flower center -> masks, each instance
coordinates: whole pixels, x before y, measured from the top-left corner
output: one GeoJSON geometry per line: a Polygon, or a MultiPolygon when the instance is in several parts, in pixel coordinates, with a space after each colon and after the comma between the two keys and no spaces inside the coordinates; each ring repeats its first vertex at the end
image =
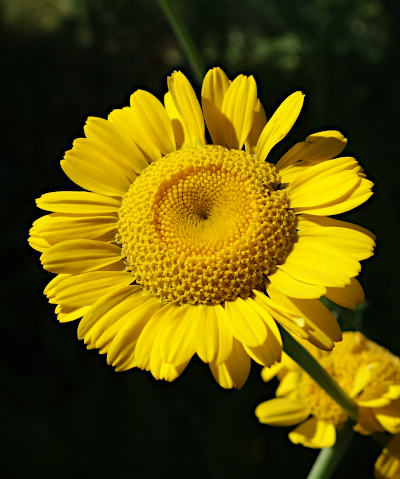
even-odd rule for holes
{"type": "MultiPolygon", "coordinates": [[[[301,380],[298,391],[301,398],[310,409],[311,414],[319,419],[332,422],[337,429],[341,429],[348,417],[346,412],[309,376],[305,373],[301,373],[301,380]]],[[[330,375],[343,387],[333,369],[324,365],[330,375]]],[[[347,388],[345,392],[349,392],[347,388]]]]}
{"type": "Polygon", "coordinates": [[[280,178],[274,166],[259,160],[245,152],[211,145],[178,150],[149,165],[135,181],[123,199],[119,214],[119,241],[126,259],[127,267],[134,274],[137,283],[152,294],[172,302],[196,304],[217,304],[249,296],[254,288],[262,288],[267,275],[275,271],[277,265],[284,262],[296,238],[296,221],[294,213],[289,208],[289,204],[285,191],[279,190],[280,178]]]}
{"type": "MultiPolygon", "coordinates": [[[[390,384],[400,383],[400,359],[393,355],[384,348],[369,340],[359,332],[346,332],[343,336],[343,341],[337,344],[332,352],[322,357],[319,362],[347,393],[351,392],[356,374],[359,368],[364,365],[370,365],[373,378],[359,396],[366,400],[371,392],[376,393],[377,389],[384,392],[390,384]]],[[[346,412],[315,382],[306,373],[302,373],[298,391],[301,398],[311,409],[311,414],[319,418],[331,421],[339,430],[348,418],[346,412]]]]}

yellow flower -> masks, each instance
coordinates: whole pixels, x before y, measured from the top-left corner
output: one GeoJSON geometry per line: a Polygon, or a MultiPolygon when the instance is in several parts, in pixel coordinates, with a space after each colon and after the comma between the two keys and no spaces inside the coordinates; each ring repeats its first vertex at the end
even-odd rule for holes
{"type": "Polygon", "coordinates": [[[215,378],[224,388],[241,387],[249,374],[250,358],[267,367],[281,359],[282,343],[276,320],[291,332],[326,350],[342,337],[336,319],[318,299],[323,295],[351,309],[364,299],[362,288],[355,278],[360,270],[360,261],[371,256],[375,240],[369,232],[357,226],[325,216],[348,211],[370,198],[372,184],[353,157],[335,158],[346,146],[346,139],[337,131],[322,131],[293,146],[275,165],[264,161],[272,148],[288,133],[301,111],[304,95],[299,91],[288,96],[267,122],[253,76],[238,75],[232,82],[219,67],[208,71],[202,84],[201,107],[190,83],[180,71],[169,76],[164,105],[151,94],[140,89],[131,95],[130,106],[112,111],[107,119],[89,117],[84,128],[85,138],[76,139],[60,164],[71,181],[88,191],[66,191],[47,193],[37,200],[38,207],[53,213],[36,220],[30,232],[30,245],[42,253],[41,262],[46,270],[58,274],[44,290],[50,302],[55,304],[60,323],[81,318],[77,335],[91,348],[98,348],[118,371],[136,367],[151,371],[154,377],[173,381],[182,371],[195,353],[209,365],[215,378]],[[206,124],[212,143],[207,143],[206,124]]]}
{"type": "MultiPolygon", "coordinates": [[[[337,382],[358,404],[358,422],[354,428],[363,435],[379,431],[386,431],[392,434],[400,434],[400,359],[382,347],[371,341],[359,332],[345,332],[341,343],[336,344],[332,352],[324,352],[309,344],[305,346],[337,382]]],[[[346,412],[303,370],[284,354],[282,362],[269,369],[263,368],[262,378],[268,382],[276,373],[280,383],[276,391],[276,398],[262,403],[256,408],[255,413],[261,423],[282,426],[300,425],[289,433],[289,439],[294,443],[313,448],[324,448],[333,446],[336,439],[336,430],[341,428],[347,420],[346,412]]]]}
{"type": "Polygon", "coordinates": [[[383,450],[381,454],[376,462],[374,471],[376,479],[400,479],[400,435],[396,435],[388,444],[383,450]]]}

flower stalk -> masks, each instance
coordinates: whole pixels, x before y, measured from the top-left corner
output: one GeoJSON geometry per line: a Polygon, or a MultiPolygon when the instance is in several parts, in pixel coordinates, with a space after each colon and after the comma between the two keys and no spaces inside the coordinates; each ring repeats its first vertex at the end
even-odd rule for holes
{"type": "Polygon", "coordinates": [[[313,379],[331,396],[333,400],[337,402],[346,412],[353,422],[357,423],[357,406],[354,400],[348,396],[346,392],[342,389],[332,377],[307,350],[290,335],[284,328],[280,327],[283,343],[283,348],[286,353],[292,359],[313,379]]]}
{"type": "Polygon", "coordinates": [[[158,0],[159,5],[171,27],[182,49],[186,56],[197,82],[201,84],[205,71],[205,67],[202,58],[188,30],[185,25],[179,17],[173,4],[173,0],[158,0]]]}

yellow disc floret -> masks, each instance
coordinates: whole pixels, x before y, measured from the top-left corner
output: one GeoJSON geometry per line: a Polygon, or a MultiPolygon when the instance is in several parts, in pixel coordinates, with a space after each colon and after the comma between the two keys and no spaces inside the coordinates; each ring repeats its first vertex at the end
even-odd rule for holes
{"type": "Polygon", "coordinates": [[[168,155],[149,165],[135,181],[123,199],[119,214],[119,237],[128,268],[134,274],[137,283],[152,294],[172,302],[196,304],[218,304],[249,296],[254,288],[262,288],[267,275],[275,271],[277,265],[284,262],[296,238],[296,222],[294,213],[290,209],[285,191],[280,189],[280,179],[274,165],[260,160],[243,151],[231,150],[218,146],[207,146],[184,148],[168,155]]]}

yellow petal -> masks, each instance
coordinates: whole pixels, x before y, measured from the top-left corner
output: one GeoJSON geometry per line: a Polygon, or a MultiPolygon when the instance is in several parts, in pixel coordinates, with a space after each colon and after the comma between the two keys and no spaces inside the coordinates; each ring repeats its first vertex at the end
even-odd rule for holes
{"type": "Polygon", "coordinates": [[[196,352],[196,346],[197,334],[199,327],[199,308],[188,304],[176,306],[169,316],[168,321],[164,324],[163,329],[160,333],[160,351],[164,362],[178,366],[182,364],[187,363],[196,352]]]}
{"type": "Polygon", "coordinates": [[[336,201],[320,206],[301,209],[297,210],[316,215],[337,215],[351,210],[367,201],[373,194],[372,187],[373,187],[373,183],[365,178],[361,178],[359,184],[345,196],[340,199],[340,203],[336,201]]]}
{"type": "MultiPolygon", "coordinates": [[[[111,313],[115,307],[124,302],[125,299],[136,293],[140,288],[136,286],[127,286],[111,292],[105,295],[98,300],[88,313],[84,315],[83,319],[80,321],[77,332],[78,339],[84,339],[86,344],[92,341],[89,335],[90,331],[95,325],[99,318],[103,317],[106,313],[111,313]],[[84,338],[88,335],[88,341],[84,338]]],[[[56,286],[52,286],[52,282],[50,282],[44,292],[50,295],[56,286]]],[[[58,280],[56,284],[62,280],[65,275],[60,275],[52,280],[54,281],[61,276],[61,280],[58,280]]]]}
{"type": "Polygon", "coordinates": [[[297,216],[298,222],[298,230],[304,232],[317,231],[333,232],[332,236],[336,236],[341,227],[340,235],[346,234],[351,237],[354,235],[359,237],[360,241],[366,241],[370,244],[370,240],[376,241],[376,237],[372,232],[365,228],[356,224],[355,224],[325,216],[319,216],[308,214],[302,214],[297,216]]]}
{"type": "Polygon", "coordinates": [[[387,393],[385,393],[385,397],[391,399],[400,399],[400,384],[390,384],[387,393]]]}
{"type": "Polygon", "coordinates": [[[277,166],[282,179],[282,183],[289,183],[295,179],[306,168],[320,162],[330,160],[342,152],[347,143],[347,139],[338,131],[331,130],[315,133],[308,136],[305,141],[296,144],[278,161],[277,166]]]}
{"type": "Polygon", "coordinates": [[[309,336],[306,330],[304,329],[305,325],[305,321],[298,313],[294,312],[269,298],[263,293],[257,290],[253,290],[255,297],[255,302],[261,309],[269,314],[284,327],[289,331],[302,338],[307,339],[309,336]]]}
{"type": "Polygon", "coordinates": [[[248,77],[243,75],[238,75],[230,85],[225,94],[222,105],[222,113],[228,121],[223,123],[225,141],[224,145],[232,149],[241,149],[250,132],[252,127],[257,99],[257,86],[253,76],[248,77]]]}
{"type": "Polygon", "coordinates": [[[121,372],[134,368],[138,367],[137,366],[135,358],[135,351],[133,351],[130,357],[127,357],[125,361],[117,366],[115,368],[115,372],[121,372]]]}
{"type": "Polygon", "coordinates": [[[183,363],[178,366],[165,362],[161,353],[161,346],[162,334],[164,330],[164,326],[168,326],[170,319],[170,315],[175,313],[176,305],[170,303],[162,306],[162,308],[155,312],[150,320],[143,329],[136,344],[135,355],[138,367],[142,369],[150,370],[153,376],[157,379],[172,381],[180,375],[187,365],[189,360],[183,363]]]}
{"type": "Polygon", "coordinates": [[[225,302],[226,321],[229,326],[234,337],[248,346],[253,347],[259,346],[263,344],[267,338],[267,328],[261,316],[242,299],[239,296],[235,301],[229,302],[225,302]]]}
{"type": "Polygon", "coordinates": [[[295,210],[299,213],[309,213],[315,215],[337,215],[349,211],[367,201],[373,194],[372,190],[373,183],[365,178],[361,178],[359,184],[350,191],[350,192],[339,199],[322,205],[317,205],[313,207],[298,208],[295,210]]]}
{"type": "Polygon", "coordinates": [[[124,136],[126,140],[130,142],[135,144],[135,131],[136,127],[135,114],[134,110],[129,106],[121,108],[112,110],[109,114],[107,118],[112,124],[116,125],[121,132],[124,136]]]}
{"type": "Polygon", "coordinates": [[[306,137],[305,141],[298,143],[287,152],[277,163],[277,168],[281,170],[289,166],[297,164],[306,160],[308,164],[314,164],[321,160],[325,160],[332,159],[343,151],[347,144],[347,140],[341,132],[334,130],[327,130],[312,134],[306,137]]]}
{"type": "Polygon", "coordinates": [[[388,391],[388,385],[384,383],[378,384],[371,380],[369,386],[361,393],[357,399],[357,404],[362,408],[379,408],[387,406],[391,403],[391,399],[386,396],[388,391]]]}
{"type": "Polygon", "coordinates": [[[271,286],[268,289],[268,294],[276,303],[281,305],[304,319],[305,323],[305,328],[308,334],[308,340],[313,344],[321,349],[330,350],[333,346],[333,341],[340,341],[342,336],[340,327],[334,315],[318,300],[308,300],[289,298],[271,286]]]}
{"type": "Polygon", "coordinates": [[[143,90],[138,90],[131,95],[130,102],[134,114],[135,132],[135,139],[140,147],[146,154],[150,160],[155,160],[160,157],[160,153],[165,154],[175,151],[176,147],[172,126],[166,111],[161,102],[153,95],[143,90]]]}
{"type": "Polygon", "coordinates": [[[123,304],[119,305],[111,314],[100,317],[90,332],[90,336],[85,337],[88,349],[97,348],[100,354],[107,354],[107,360],[108,364],[112,364],[116,356],[109,356],[109,352],[117,336],[122,332],[130,337],[121,349],[114,349],[115,355],[120,354],[124,357],[118,363],[118,367],[125,363],[128,358],[134,359],[134,349],[138,336],[148,320],[150,320],[153,313],[161,307],[161,303],[157,298],[149,296],[148,294],[141,292],[137,295],[133,295],[125,300],[123,304]]]}
{"type": "Polygon", "coordinates": [[[49,302],[71,307],[79,307],[92,305],[100,298],[114,289],[127,286],[134,281],[133,275],[125,271],[96,271],[94,272],[84,273],[76,275],[62,275],[62,280],[59,280],[55,286],[51,288],[50,293],[47,289],[47,294],[49,298],[49,302]]]}
{"type": "Polygon", "coordinates": [[[299,242],[304,238],[308,239],[315,238],[344,250],[354,258],[358,260],[366,259],[372,255],[375,244],[375,236],[369,231],[357,225],[323,216],[316,216],[307,214],[303,214],[296,217],[298,218],[299,242]]]}
{"type": "Polygon", "coordinates": [[[161,153],[157,147],[152,141],[152,136],[145,136],[147,132],[145,125],[142,121],[143,119],[139,109],[134,110],[130,107],[125,107],[121,109],[115,109],[108,115],[108,119],[111,123],[115,124],[124,135],[125,139],[132,144],[135,152],[135,156],[132,159],[135,165],[135,170],[137,173],[141,173],[143,169],[147,167],[150,162],[161,157],[161,153]]]}
{"type": "Polygon", "coordinates": [[[116,214],[121,205],[121,200],[117,198],[113,198],[92,192],[82,191],[58,191],[44,194],[36,200],[37,206],[44,210],[58,213],[69,214],[76,214],[84,216],[89,215],[105,215],[116,214]]]}
{"type": "Polygon", "coordinates": [[[378,458],[375,465],[374,472],[376,479],[400,479],[400,435],[397,435],[391,439],[378,458]]]}
{"type": "Polygon", "coordinates": [[[265,126],[267,121],[265,111],[259,99],[258,98],[255,108],[254,112],[253,117],[252,127],[248,136],[245,142],[245,148],[247,152],[251,154],[255,154],[256,150],[256,146],[261,133],[265,126]]]}
{"type": "Polygon", "coordinates": [[[169,382],[174,381],[183,371],[187,367],[187,363],[181,364],[183,365],[176,366],[172,364],[160,362],[157,366],[152,367],[151,371],[156,380],[165,380],[169,382]]]}
{"type": "Polygon", "coordinates": [[[124,170],[101,156],[96,151],[86,152],[79,151],[75,148],[66,152],[64,158],[61,162],[61,166],[65,174],[75,183],[83,188],[103,195],[112,196],[122,196],[129,188],[135,177],[126,176],[124,170]]]}
{"type": "Polygon", "coordinates": [[[251,362],[250,358],[238,341],[234,339],[233,341],[231,353],[225,362],[218,364],[214,362],[210,363],[210,369],[215,379],[223,388],[228,389],[234,388],[239,389],[243,386],[247,379],[250,371],[251,362]]]}
{"type": "Polygon", "coordinates": [[[272,379],[281,371],[284,366],[283,365],[281,361],[280,363],[276,363],[269,367],[264,367],[261,372],[261,376],[263,380],[263,381],[268,382],[272,379]]]}
{"type": "Polygon", "coordinates": [[[255,415],[261,423],[276,426],[289,426],[297,424],[303,421],[309,416],[310,412],[306,405],[299,401],[285,398],[276,398],[259,404],[255,410],[255,415]]]}
{"type": "Polygon", "coordinates": [[[263,344],[256,346],[250,346],[243,344],[245,350],[252,359],[263,366],[269,366],[281,360],[282,350],[282,341],[280,333],[276,323],[269,313],[265,310],[260,310],[259,306],[252,298],[248,298],[245,300],[246,306],[250,307],[255,313],[263,319],[267,329],[267,337],[263,344]]]}
{"type": "Polygon", "coordinates": [[[372,374],[378,365],[378,363],[368,363],[370,364],[365,364],[359,367],[354,378],[352,388],[349,394],[352,397],[356,397],[370,382],[372,378],[372,374]]]}
{"type": "Polygon", "coordinates": [[[314,298],[318,298],[325,294],[326,290],[324,286],[320,285],[316,285],[304,282],[297,279],[291,276],[282,269],[277,269],[273,274],[268,276],[268,278],[272,285],[281,291],[288,296],[299,298],[307,299],[314,298]]]}
{"type": "MultiPolygon", "coordinates": [[[[369,408],[359,407],[358,410],[358,422],[353,429],[361,434],[366,435],[376,432],[384,432],[384,429],[379,423],[376,419],[374,412],[374,409],[369,408]]],[[[359,405],[358,400],[357,403],[359,405]]]]}
{"type": "Polygon", "coordinates": [[[222,111],[223,100],[231,82],[225,73],[221,68],[217,67],[208,71],[204,79],[201,93],[202,107],[205,121],[213,143],[217,145],[224,145],[225,140],[224,133],[224,124],[227,120],[222,111]]]}
{"type": "Polygon", "coordinates": [[[346,308],[355,310],[357,307],[365,301],[365,297],[363,289],[359,282],[355,278],[351,278],[350,284],[337,288],[330,287],[326,288],[325,296],[332,301],[341,306],[346,308]]]}
{"type": "Polygon", "coordinates": [[[49,271],[57,273],[76,274],[97,270],[112,265],[114,270],[119,270],[124,269],[121,263],[121,248],[111,244],[100,241],[88,240],[69,240],[56,244],[41,254],[41,261],[44,268],[49,271]]]}
{"type": "Polygon", "coordinates": [[[359,262],[344,251],[336,247],[326,244],[324,249],[324,243],[320,241],[301,238],[298,244],[296,244],[285,263],[279,266],[279,268],[300,281],[307,282],[323,286],[342,287],[350,283],[350,279],[358,275],[361,270],[361,266],[359,262]]]}
{"type": "Polygon", "coordinates": [[[47,248],[43,248],[42,251],[55,244],[64,241],[74,239],[88,239],[101,240],[107,242],[114,241],[117,230],[117,218],[114,216],[92,216],[84,217],[80,216],[62,215],[55,213],[56,214],[45,215],[34,222],[33,226],[30,230],[31,237],[40,237],[44,238],[47,244],[47,248]]]}
{"type": "Polygon", "coordinates": [[[134,142],[132,142],[129,136],[124,135],[124,131],[120,129],[118,125],[113,122],[101,118],[89,117],[84,127],[84,131],[86,136],[86,140],[77,140],[77,149],[82,153],[96,151],[102,156],[117,165],[122,167],[126,175],[131,179],[141,172],[148,164],[142,153],[134,142]]]}
{"type": "Polygon", "coordinates": [[[304,94],[298,91],[286,98],[274,113],[263,129],[256,146],[256,156],[262,160],[264,160],[268,155],[272,148],[286,136],[299,116],[301,110],[304,102],[304,94]]]}
{"type": "Polygon", "coordinates": [[[295,208],[298,212],[335,202],[338,203],[353,190],[358,187],[361,181],[356,167],[358,163],[352,158],[338,158],[306,168],[304,172],[298,175],[289,185],[287,190],[289,195],[291,208],[295,208]]]}
{"type": "Polygon", "coordinates": [[[277,397],[285,396],[296,390],[299,386],[300,382],[300,373],[297,371],[288,371],[285,375],[281,380],[279,385],[275,393],[277,397]]]}
{"type": "Polygon", "coordinates": [[[179,71],[175,71],[167,80],[169,91],[174,104],[180,116],[182,123],[184,134],[184,146],[193,146],[205,144],[205,128],[203,116],[200,105],[198,101],[195,93],[190,83],[183,73],[179,71]]]}
{"type": "Polygon", "coordinates": [[[164,102],[165,108],[170,119],[174,134],[175,141],[177,149],[181,148],[183,146],[185,139],[185,135],[183,125],[183,121],[181,116],[176,107],[170,92],[167,92],[164,96],[164,102]]]}
{"type": "Polygon", "coordinates": [[[159,340],[158,339],[165,325],[169,320],[169,316],[173,313],[176,307],[173,303],[167,303],[155,313],[152,317],[146,324],[139,336],[136,346],[135,355],[138,367],[150,371],[153,364],[153,369],[158,375],[163,361],[161,357],[159,340]]]}
{"type": "Polygon", "coordinates": [[[392,434],[400,434],[400,400],[394,400],[387,406],[378,410],[380,411],[375,413],[376,418],[383,427],[387,431],[392,434]]]}
{"type": "Polygon", "coordinates": [[[147,296],[143,294],[141,288],[137,286],[126,286],[114,290],[103,296],[95,303],[85,315],[79,324],[78,329],[78,339],[84,339],[85,343],[91,348],[98,347],[96,348],[104,347],[113,336],[111,333],[106,341],[103,337],[100,345],[99,340],[106,331],[110,332],[111,326],[117,322],[122,320],[131,311],[133,307],[146,301],[147,296]]]}
{"type": "Polygon", "coordinates": [[[331,176],[335,174],[346,172],[352,172],[360,178],[365,176],[361,167],[355,158],[346,156],[333,159],[329,161],[318,163],[303,169],[302,173],[288,186],[292,190],[303,188],[306,188],[306,184],[313,179],[318,174],[319,179],[331,176]]]}
{"type": "Polygon", "coordinates": [[[357,404],[362,408],[377,408],[384,407],[390,404],[390,399],[384,397],[384,396],[381,396],[377,397],[372,397],[368,399],[357,400],[357,404]]]}
{"type": "Polygon", "coordinates": [[[218,321],[214,306],[200,305],[198,307],[200,317],[198,333],[196,344],[196,352],[202,361],[208,363],[214,360],[218,352],[219,337],[218,336],[218,321]]]}
{"type": "Polygon", "coordinates": [[[77,307],[72,307],[60,306],[57,313],[57,318],[60,323],[64,323],[73,321],[80,318],[86,314],[89,309],[89,306],[77,307]]]}
{"type": "Polygon", "coordinates": [[[215,306],[215,312],[217,317],[219,333],[219,341],[218,352],[217,356],[214,361],[215,364],[219,364],[226,361],[230,355],[232,350],[233,344],[234,339],[230,328],[227,322],[228,320],[225,310],[221,305],[217,305],[219,306],[215,306]]]}
{"type": "Polygon", "coordinates": [[[268,336],[266,340],[262,345],[255,347],[250,347],[243,344],[243,346],[248,355],[256,362],[262,366],[271,366],[281,359],[281,348],[274,337],[275,336],[268,336]]]}
{"type": "Polygon", "coordinates": [[[220,363],[226,360],[231,352],[233,337],[231,332],[226,324],[226,320],[223,313],[223,309],[220,305],[214,306],[210,306],[203,305],[197,306],[200,315],[199,320],[199,328],[197,334],[196,347],[196,351],[201,360],[207,363],[214,362],[220,363]]]}
{"type": "Polygon", "coordinates": [[[169,323],[170,315],[174,313],[176,305],[168,303],[163,305],[160,309],[153,314],[152,318],[148,321],[140,334],[136,344],[135,353],[135,359],[139,368],[151,371],[154,378],[172,381],[180,375],[188,363],[188,361],[178,366],[165,362],[161,354],[160,339],[165,326],[169,323]]]}
{"type": "Polygon", "coordinates": [[[289,438],[293,444],[301,444],[306,447],[313,448],[325,448],[332,447],[336,441],[336,431],[334,425],[330,422],[312,417],[299,426],[290,433],[289,434],[289,438]]]}
{"type": "Polygon", "coordinates": [[[97,118],[89,117],[84,129],[88,138],[81,138],[74,141],[73,148],[65,153],[64,159],[61,163],[61,167],[70,179],[83,188],[107,196],[122,196],[127,190],[136,177],[142,167],[136,163],[137,147],[125,138],[116,125],[110,121],[97,118]]]}
{"type": "Polygon", "coordinates": [[[47,297],[51,297],[60,283],[61,285],[65,278],[69,277],[69,275],[62,274],[58,274],[60,275],[55,276],[46,286],[43,292],[47,297]]]}
{"type": "Polygon", "coordinates": [[[358,275],[361,269],[360,263],[341,249],[330,244],[313,238],[305,237],[301,237],[287,257],[285,263],[277,267],[294,278],[300,281],[323,286],[342,287],[350,283],[350,279],[358,275]]]}
{"type": "Polygon", "coordinates": [[[40,236],[36,236],[35,232],[33,231],[33,227],[29,232],[28,244],[34,249],[40,252],[43,252],[48,249],[51,245],[46,239],[40,236]]]}
{"type": "Polygon", "coordinates": [[[349,210],[357,206],[367,200],[372,194],[371,190],[373,183],[363,177],[362,171],[356,160],[350,157],[342,157],[328,161],[322,162],[313,166],[305,168],[303,172],[296,177],[289,185],[288,190],[290,197],[291,207],[295,208],[298,213],[307,213],[317,215],[332,215],[341,213],[349,210]]]}
{"type": "Polygon", "coordinates": [[[154,313],[162,307],[161,301],[157,298],[153,297],[140,304],[136,304],[124,318],[123,324],[119,325],[115,335],[107,347],[107,363],[117,367],[122,365],[126,362],[127,358],[131,358],[135,348],[137,340],[144,326],[151,318],[154,313]]]}

